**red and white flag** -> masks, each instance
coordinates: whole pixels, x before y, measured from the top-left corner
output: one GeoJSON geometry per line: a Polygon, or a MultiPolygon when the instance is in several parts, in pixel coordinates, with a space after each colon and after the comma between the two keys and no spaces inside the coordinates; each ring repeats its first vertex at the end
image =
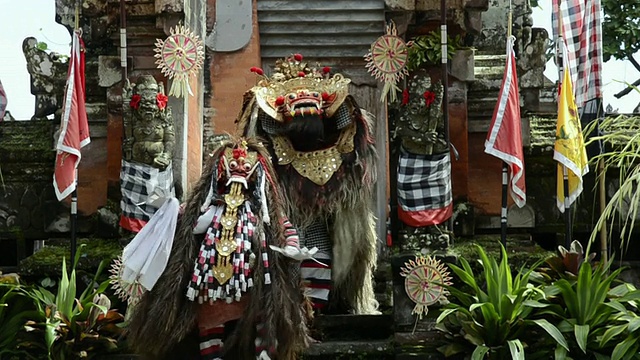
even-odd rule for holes
{"type": "Polygon", "coordinates": [[[502,160],[508,165],[509,171],[511,195],[517,206],[522,207],[526,204],[526,194],[524,170],[524,160],[522,140],[519,95],[515,54],[513,48],[515,37],[510,37],[507,41],[507,60],[502,84],[497,104],[494,110],[492,122],[485,143],[485,152],[502,160]]]}
{"type": "Polygon", "coordinates": [[[4,117],[7,105],[7,100],[6,93],[2,85],[1,80],[0,83],[0,121],[1,123],[4,117]]]}
{"type": "Polygon", "coordinates": [[[73,36],[67,81],[63,103],[63,110],[61,122],[61,129],[56,148],[57,152],[53,183],[57,198],[60,202],[76,189],[76,170],[81,157],[81,148],[90,143],[89,129],[85,105],[85,73],[84,44],[78,32],[74,32],[73,36]]]}

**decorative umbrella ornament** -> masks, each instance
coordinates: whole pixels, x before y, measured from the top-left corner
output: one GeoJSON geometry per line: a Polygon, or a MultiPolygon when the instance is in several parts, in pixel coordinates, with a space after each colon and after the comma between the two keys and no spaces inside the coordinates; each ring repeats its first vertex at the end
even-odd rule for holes
{"type": "Polygon", "coordinates": [[[170,36],[165,40],[157,39],[155,51],[156,63],[161,70],[163,74],[173,80],[169,94],[176,97],[186,96],[187,93],[194,96],[189,84],[189,77],[195,74],[202,68],[204,61],[204,46],[200,38],[183,25],[177,25],[175,28],[170,30],[170,36]]]}
{"type": "Polygon", "coordinates": [[[446,266],[438,260],[431,257],[419,255],[416,259],[405,262],[405,267],[401,267],[401,276],[405,278],[405,290],[408,296],[416,305],[411,313],[418,315],[418,319],[422,319],[422,317],[428,313],[428,306],[435,304],[445,299],[449,293],[445,286],[452,285],[450,274],[446,266]]]}
{"type": "Polygon", "coordinates": [[[394,22],[390,22],[386,28],[386,34],[380,37],[372,44],[370,52],[365,55],[366,67],[369,73],[378,80],[384,82],[384,86],[382,92],[381,101],[385,101],[387,94],[390,94],[390,99],[392,102],[397,100],[396,92],[400,90],[397,84],[405,76],[409,74],[406,66],[408,55],[408,47],[404,40],[398,36],[396,26],[394,22]]]}

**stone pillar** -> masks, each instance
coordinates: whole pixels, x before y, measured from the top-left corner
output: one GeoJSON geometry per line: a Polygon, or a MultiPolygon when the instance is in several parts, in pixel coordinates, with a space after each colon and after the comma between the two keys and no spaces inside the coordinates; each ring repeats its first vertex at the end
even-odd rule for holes
{"type": "Polygon", "coordinates": [[[206,45],[209,76],[207,80],[211,85],[211,92],[206,100],[208,115],[212,117],[209,124],[210,128],[204,137],[211,138],[216,134],[220,134],[226,132],[235,133],[235,119],[240,111],[244,92],[256,84],[256,76],[248,70],[254,66],[261,67],[261,63],[256,0],[245,2],[241,2],[243,7],[250,6],[250,22],[247,18],[244,7],[235,14],[241,19],[236,19],[233,12],[220,10],[229,4],[223,1],[207,0],[210,11],[209,21],[211,25],[211,30],[208,34],[206,45]],[[249,21],[249,26],[245,26],[241,33],[223,33],[227,28],[221,26],[225,21],[249,21]],[[236,37],[248,39],[245,44],[220,44],[221,39],[236,37]],[[244,36],[247,31],[249,36],[244,36]]]}

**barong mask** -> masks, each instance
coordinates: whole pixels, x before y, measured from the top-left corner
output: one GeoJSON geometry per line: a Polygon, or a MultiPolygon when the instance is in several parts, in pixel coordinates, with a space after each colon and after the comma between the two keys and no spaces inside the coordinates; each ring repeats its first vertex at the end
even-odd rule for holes
{"type": "Polygon", "coordinates": [[[310,67],[301,54],[295,54],[287,58],[278,60],[275,65],[274,72],[270,77],[265,76],[262,69],[254,67],[250,70],[262,78],[253,89],[258,104],[263,111],[278,122],[283,123],[289,122],[297,117],[314,116],[321,118],[332,117],[348,95],[348,86],[350,79],[345,78],[340,74],[330,75],[330,67],[310,67]]]}

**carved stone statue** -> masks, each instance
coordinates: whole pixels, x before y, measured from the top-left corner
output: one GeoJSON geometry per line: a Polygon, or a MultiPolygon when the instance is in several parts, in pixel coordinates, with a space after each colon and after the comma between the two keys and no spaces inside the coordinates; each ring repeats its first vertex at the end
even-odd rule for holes
{"type": "Polygon", "coordinates": [[[123,156],[125,160],[146,164],[159,169],[165,169],[171,162],[175,141],[175,135],[171,110],[167,105],[168,98],[165,94],[163,85],[157,83],[153,76],[143,74],[133,86],[127,82],[123,91],[124,109],[124,123],[123,156]]]}
{"type": "Polygon", "coordinates": [[[165,94],[163,85],[158,83],[152,75],[144,75],[139,77],[135,84],[131,84],[127,81],[123,89],[123,116],[124,126],[123,149],[123,159],[120,177],[122,198],[120,226],[124,229],[135,233],[139,232],[161,206],[165,199],[174,195],[173,175],[171,167],[171,163],[175,142],[175,135],[171,109],[167,106],[168,98],[165,94]]]}
{"type": "Polygon", "coordinates": [[[51,115],[59,116],[65,86],[68,64],[64,61],[65,57],[53,52],[48,53],[38,47],[38,39],[31,37],[27,37],[23,42],[22,47],[27,66],[27,70],[31,77],[31,92],[35,97],[35,110],[32,119],[44,119],[51,115]]]}
{"type": "Polygon", "coordinates": [[[399,151],[397,184],[398,198],[398,218],[403,224],[401,232],[401,248],[419,250],[426,247],[430,249],[446,248],[448,244],[448,237],[437,225],[444,223],[452,215],[451,168],[448,145],[445,136],[445,128],[443,112],[443,86],[441,82],[435,82],[425,70],[415,72],[409,79],[407,87],[403,92],[402,101],[397,110],[394,125],[393,135],[401,144],[399,151]]]}
{"type": "Polygon", "coordinates": [[[444,123],[442,108],[443,88],[441,82],[433,83],[427,74],[419,73],[414,75],[409,80],[407,88],[403,93],[402,100],[398,113],[395,130],[393,136],[400,139],[404,148],[411,153],[425,155],[437,154],[447,152],[448,148],[445,140],[444,123]]]}

